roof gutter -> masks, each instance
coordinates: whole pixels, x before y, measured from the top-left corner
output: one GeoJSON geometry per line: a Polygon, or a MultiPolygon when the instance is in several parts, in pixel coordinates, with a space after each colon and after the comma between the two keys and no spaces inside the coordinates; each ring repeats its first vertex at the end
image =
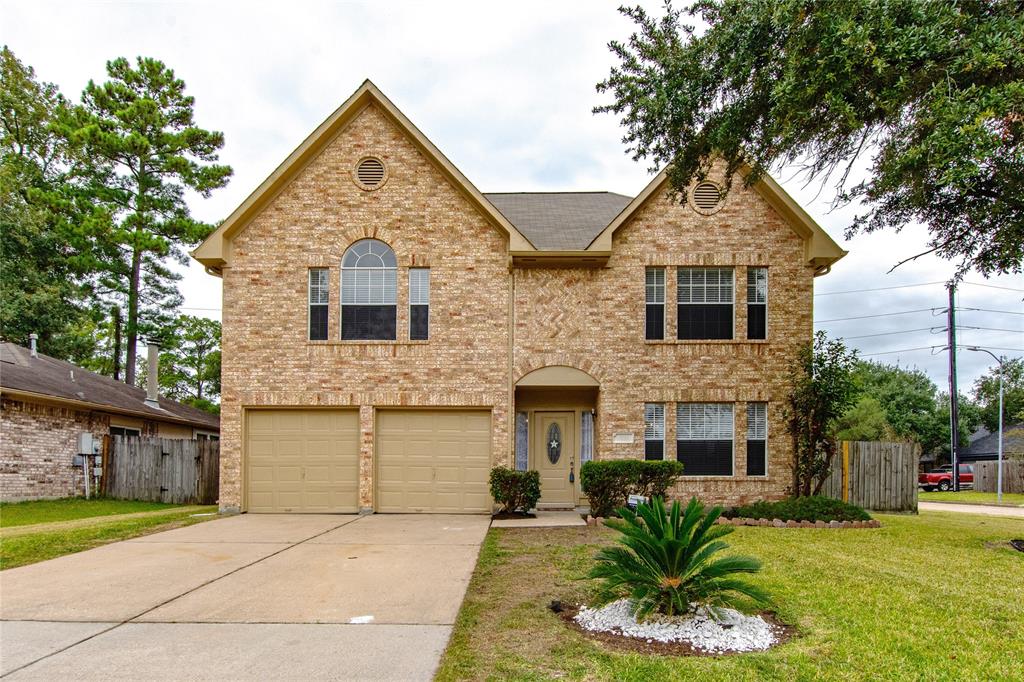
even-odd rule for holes
{"type": "Polygon", "coordinates": [[[8,397],[24,399],[41,402],[62,404],[85,408],[90,410],[143,418],[155,421],[168,422],[208,429],[215,428],[219,429],[219,422],[216,428],[207,423],[176,416],[169,412],[159,415],[148,412],[132,410],[98,403],[61,397],[14,389],[0,387],[0,395],[8,397]]]}

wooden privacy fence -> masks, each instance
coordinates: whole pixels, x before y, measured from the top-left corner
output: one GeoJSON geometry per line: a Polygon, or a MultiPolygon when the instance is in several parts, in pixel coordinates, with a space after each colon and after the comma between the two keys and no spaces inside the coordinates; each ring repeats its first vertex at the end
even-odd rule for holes
{"type": "MultiPolygon", "coordinates": [[[[974,479],[973,490],[993,493],[997,491],[997,461],[977,461],[973,463],[974,469],[974,479]]],[[[1024,493],[1024,461],[1003,459],[1003,471],[1002,492],[1007,493],[1024,493]]]]}
{"type": "Polygon", "coordinates": [[[217,502],[219,486],[219,441],[170,439],[152,437],[118,437],[111,437],[103,463],[102,490],[105,495],[115,498],[185,504],[213,504],[217,502]]]}
{"type": "Polygon", "coordinates": [[[822,494],[875,511],[917,511],[918,493],[918,463],[920,456],[920,446],[915,443],[885,442],[843,441],[829,477],[822,489],[822,494]]]}

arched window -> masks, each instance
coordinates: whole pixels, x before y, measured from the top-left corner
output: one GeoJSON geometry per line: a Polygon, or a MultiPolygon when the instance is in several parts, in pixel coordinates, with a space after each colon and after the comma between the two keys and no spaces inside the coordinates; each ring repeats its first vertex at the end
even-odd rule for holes
{"type": "Polygon", "coordinates": [[[346,340],[396,340],[396,257],[391,248],[383,242],[371,238],[355,242],[343,256],[341,274],[341,339],[346,340]]]}

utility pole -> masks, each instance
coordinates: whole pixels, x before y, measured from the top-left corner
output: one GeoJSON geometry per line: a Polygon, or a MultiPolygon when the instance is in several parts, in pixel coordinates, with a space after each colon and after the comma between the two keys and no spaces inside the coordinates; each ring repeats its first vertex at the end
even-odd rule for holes
{"type": "Polygon", "coordinates": [[[958,448],[959,432],[957,375],[956,364],[955,296],[955,284],[949,283],[948,288],[949,301],[947,315],[947,328],[949,355],[949,371],[951,446],[952,478],[954,491],[960,491],[958,448]]]}

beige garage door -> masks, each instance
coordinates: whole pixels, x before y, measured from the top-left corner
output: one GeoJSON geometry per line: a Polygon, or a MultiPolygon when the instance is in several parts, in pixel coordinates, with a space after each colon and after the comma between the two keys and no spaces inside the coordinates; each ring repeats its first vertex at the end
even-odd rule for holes
{"type": "Polygon", "coordinates": [[[376,436],[377,478],[377,512],[487,513],[492,510],[487,480],[491,463],[491,416],[489,411],[473,410],[382,410],[377,413],[376,436]]]}
{"type": "Polygon", "coordinates": [[[357,411],[323,409],[283,410],[250,410],[247,414],[246,460],[247,508],[248,512],[358,512],[358,476],[359,420],[357,411]]]}

